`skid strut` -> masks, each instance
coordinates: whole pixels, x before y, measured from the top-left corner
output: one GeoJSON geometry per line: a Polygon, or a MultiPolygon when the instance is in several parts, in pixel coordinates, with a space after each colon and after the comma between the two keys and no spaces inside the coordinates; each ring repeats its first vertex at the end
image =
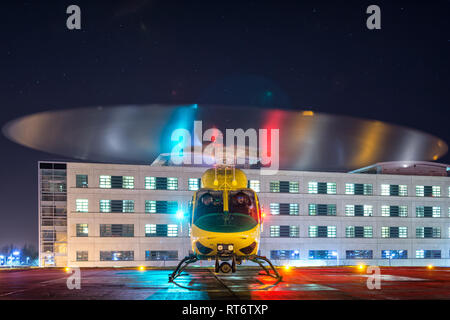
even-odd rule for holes
{"type": "Polygon", "coordinates": [[[255,256],[250,256],[248,259],[256,263],[265,271],[267,275],[272,277],[278,280],[278,281],[282,281],[282,277],[278,272],[277,270],[273,265],[270,260],[263,256],[253,255],[255,256]],[[263,261],[267,262],[271,269],[272,269],[273,273],[271,273],[269,269],[265,266],[263,265],[263,261]]]}
{"type": "Polygon", "coordinates": [[[173,280],[177,278],[181,273],[189,264],[194,263],[198,260],[197,256],[193,255],[189,255],[191,256],[187,256],[183,259],[180,262],[177,266],[173,273],[169,275],[169,282],[173,282],[173,280]]]}

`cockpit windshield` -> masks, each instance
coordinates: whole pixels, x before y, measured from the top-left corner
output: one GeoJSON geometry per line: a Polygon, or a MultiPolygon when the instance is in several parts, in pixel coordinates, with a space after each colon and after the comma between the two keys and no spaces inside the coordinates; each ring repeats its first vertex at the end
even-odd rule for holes
{"type": "Polygon", "coordinates": [[[240,190],[236,191],[229,191],[229,213],[236,213],[248,215],[258,221],[258,214],[256,206],[256,203],[253,191],[249,190],[240,190]]]}
{"type": "Polygon", "coordinates": [[[248,230],[256,226],[259,221],[258,212],[254,191],[245,189],[230,191],[224,196],[223,191],[209,190],[199,190],[196,196],[194,212],[193,223],[202,229],[211,231],[222,232],[235,232],[248,230]],[[223,205],[226,200],[228,205],[223,205]]]}
{"type": "Polygon", "coordinates": [[[219,213],[223,213],[223,196],[222,191],[205,190],[201,191],[197,194],[197,202],[194,219],[196,220],[201,217],[210,214],[219,213]]]}

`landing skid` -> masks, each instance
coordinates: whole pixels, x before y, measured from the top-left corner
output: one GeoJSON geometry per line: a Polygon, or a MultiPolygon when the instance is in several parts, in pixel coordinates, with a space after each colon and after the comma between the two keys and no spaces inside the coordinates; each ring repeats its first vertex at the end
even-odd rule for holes
{"type": "Polygon", "coordinates": [[[169,282],[173,282],[189,264],[193,263],[199,260],[197,256],[193,255],[188,255],[190,256],[187,256],[183,259],[180,262],[177,266],[176,268],[170,276],[169,274],[169,282]]]}
{"type": "MultiPolygon", "coordinates": [[[[263,256],[253,255],[246,257],[246,259],[258,264],[265,272],[267,275],[272,277],[278,280],[277,282],[282,281],[282,277],[278,272],[269,259],[263,256]],[[271,273],[269,269],[262,263],[266,261],[273,273],[271,273]]],[[[197,262],[200,259],[195,255],[189,255],[180,261],[173,273],[169,275],[169,282],[173,282],[189,264],[197,262]]],[[[233,256],[232,272],[236,272],[236,260],[233,256]]],[[[218,257],[216,257],[215,270],[216,274],[219,270],[218,257]]]]}

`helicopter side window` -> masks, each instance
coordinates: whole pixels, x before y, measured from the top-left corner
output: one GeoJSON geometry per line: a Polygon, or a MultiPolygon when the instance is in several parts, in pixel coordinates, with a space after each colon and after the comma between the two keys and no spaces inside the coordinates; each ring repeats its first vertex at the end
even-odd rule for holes
{"type": "Polygon", "coordinates": [[[195,220],[202,216],[209,214],[219,213],[223,213],[223,201],[222,192],[212,191],[207,191],[202,194],[198,194],[198,200],[196,201],[195,220]]]}
{"type": "Polygon", "coordinates": [[[257,211],[255,203],[254,195],[249,191],[242,190],[240,191],[234,191],[230,192],[229,197],[230,201],[229,202],[229,213],[239,213],[251,216],[257,219],[257,211]]]}

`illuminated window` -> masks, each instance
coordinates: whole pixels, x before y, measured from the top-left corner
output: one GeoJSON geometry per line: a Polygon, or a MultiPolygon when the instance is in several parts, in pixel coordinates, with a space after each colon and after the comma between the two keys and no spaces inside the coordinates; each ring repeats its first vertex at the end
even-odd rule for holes
{"type": "Polygon", "coordinates": [[[99,206],[101,214],[102,213],[133,213],[134,211],[134,200],[100,200],[99,206]]]}
{"type": "Polygon", "coordinates": [[[419,238],[440,238],[441,236],[441,231],[440,227],[417,227],[416,230],[416,237],[419,238]]]}
{"type": "Polygon", "coordinates": [[[381,230],[381,236],[384,238],[407,238],[407,227],[382,227],[381,230]]]}
{"type": "Polygon", "coordinates": [[[289,237],[299,237],[299,227],[297,226],[289,226],[289,237]]]}
{"type": "Polygon", "coordinates": [[[248,187],[256,192],[260,192],[260,181],[258,180],[249,180],[248,183],[248,187]]]}
{"type": "Polygon", "coordinates": [[[148,237],[177,237],[178,235],[178,226],[175,224],[146,224],[145,227],[145,236],[148,237]]]}
{"type": "Polygon", "coordinates": [[[133,189],[134,187],[134,177],[132,176],[123,176],[122,179],[122,188],[129,189],[133,189]]]}
{"type": "Polygon", "coordinates": [[[88,212],[88,199],[76,199],[76,212],[88,212]]]}
{"type": "Polygon", "coordinates": [[[110,213],[111,211],[111,201],[109,200],[100,200],[100,212],[105,213],[110,213]]]}
{"type": "Polygon", "coordinates": [[[441,187],[439,186],[427,186],[419,185],[417,186],[416,187],[416,196],[423,197],[440,197],[441,195],[441,187]]]}
{"type": "Polygon", "coordinates": [[[170,177],[168,178],[167,179],[167,190],[178,190],[178,178],[170,177]]]}
{"type": "Polygon", "coordinates": [[[430,207],[432,206],[417,206],[416,209],[416,217],[433,217],[433,218],[442,216],[441,215],[441,208],[436,206],[430,207]]]}
{"type": "Polygon", "coordinates": [[[296,203],[270,203],[270,213],[273,215],[298,215],[299,213],[299,205],[296,203]]]}
{"type": "Polygon", "coordinates": [[[100,251],[100,261],[134,261],[134,251],[100,251]]]}
{"type": "Polygon", "coordinates": [[[176,201],[161,201],[149,200],[145,200],[145,212],[148,213],[169,214],[176,214],[176,213],[178,209],[178,202],[176,201]]]}
{"type": "Polygon", "coordinates": [[[280,237],[280,226],[270,226],[270,237],[280,237]]]}
{"type": "Polygon", "coordinates": [[[381,214],[382,216],[397,217],[407,217],[408,213],[408,209],[407,206],[401,205],[403,206],[394,206],[382,205],[381,208],[381,214]]]}
{"type": "Polygon", "coordinates": [[[273,260],[298,260],[300,259],[300,255],[299,250],[271,250],[270,253],[270,258],[273,260]]]}
{"type": "Polygon", "coordinates": [[[329,216],[335,216],[336,214],[336,205],[334,204],[310,204],[309,203],[308,208],[309,215],[329,216]]]}
{"type": "Polygon", "coordinates": [[[123,200],[122,205],[122,212],[125,213],[133,213],[134,211],[134,200],[123,200]]]}
{"type": "Polygon", "coordinates": [[[145,200],[145,212],[148,213],[156,213],[156,201],[152,200],[145,200]]]}
{"type": "Polygon", "coordinates": [[[76,236],[79,237],[88,237],[88,224],[76,224],[76,236]]]}
{"type": "Polygon", "coordinates": [[[326,238],[336,237],[336,226],[309,226],[308,229],[308,235],[309,237],[313,237],[326,238]]]}
{"type": "Polygon", "coordinates": [[[408,196],[407,185],[398,185],[382,184],[381,187],[381,195],[388,196],[408,196]]]}
{"type": "Polygon", "coordinates": [[[294,181],[274,181],[270,182],[270,192],[281,193],[298,193],[299,191],[299,183],[294,181]]]}
{"type": "Polygon", "coordinates": [[[280,185],[278,181],[274,181],[276,182],[270,182],[270,192],[274,192],[276,193],[280,192],[280,185]]]}
{"type": "Polygon", "coordinates": [[[346,250],[346,259],[373,259],[373,251],[371,250],[346,250]]]}
{"type": "Polygon", "coordinates": [[[279,215],[280,211],[280,204],[278,203],[270,203],[270,213],[273,215],[279,215]]]}
{"type": "Polygon", "coordinates": [[[76,175],[76,187],[79,188],[87,188],[88,186],[88,175],[76,175]]]}
{"type": "Polygon", "coordinates": [[[189,178],[188,181],[188,190],[192,191],[196,191],[200,189],[200,185],[201,179],[197,178],[189,178]]]}
{"type": "Polygon", "coordinates": [[[298,193],[299,191],[299,183],[297,182],[290,181],[289,184],[289,192],[292,193],[298,193]]]}
{"type": "Polygon", "coordinates": [[[416,250],[416,258],[419,259],[441,259],[441,250],[416,250]]]}
{"type": "Polygon", "coordinates": [[[382,259],[407,259],[408,257],[407,250],[382,250],[382,259]]]}
{"type": "Polygon", "coordinates": [[[373,188],[372,184],[358,184],[346,183],[345,186],[345,194],[352,195],[372,195],[373,193],[373,188]]]}
{"type": "Polygon", "coordinates": [[[336,260],[338,255],[336,250],[309,250],[309,259],[313,259],[313,260],[317,259],[324,260],[336,260]]]}
{"type": "Polygon", "coordinates": [[[346,229],[346,237],[349,238],[372,238],[373,236],[373,227],[371,226],[347,226],[346,229]]]}
{"type": "Polygon", "coordinates": [[[149,189],[153,190],[156,189],[156,178],[154,177],[145,177],[144,181],[145,183],[145,189],[149,189]]]}
{"type": "Polygon", "coordinates": [[[76,261],[88,261],[88,251],[76,251],[76,261]]]}
{"type": "Polygon", "coordinates": [[[167,236],[170,237],[177,237],[178,233],[178,226],[175,224],[169,224],[167,227],[167,236]]]}
{"type": "Polygon", "coordinates": [[[346,205],[345,208],[345,215],[348,216],[372,216],[373,214],[373,206],[371,205],[346,205]]]}
{"type": "Polygon", "coordinates": [[[103,175],[101,175],[99,179],[99,187],[102,188],[111,188],[111,176],[103,175]]]}
{"type": "Polygon", "coordinates": [[[298,237],[299,235],[299,227],[297,226],[281,225],[283,226],[270,226],[270,237],[298,237]]]}
{"type": "Polygon", "coordinates": [[[289,215],[299,215],[299,205],[296,203],[290,203],[289,206],[289,215]]]}
{"type": "Polygon", "coordinates": [[[336,183],[324,182],[309,182],[308,185],[308,193],[313,194],[336,194],[336,183]]]}
{"type": "Polygon", "coordinates": [[[308,185],[308,193],[313,194],[317,194],[318,192],[318,183],[316,182],[309,182],[308,185]]]}

